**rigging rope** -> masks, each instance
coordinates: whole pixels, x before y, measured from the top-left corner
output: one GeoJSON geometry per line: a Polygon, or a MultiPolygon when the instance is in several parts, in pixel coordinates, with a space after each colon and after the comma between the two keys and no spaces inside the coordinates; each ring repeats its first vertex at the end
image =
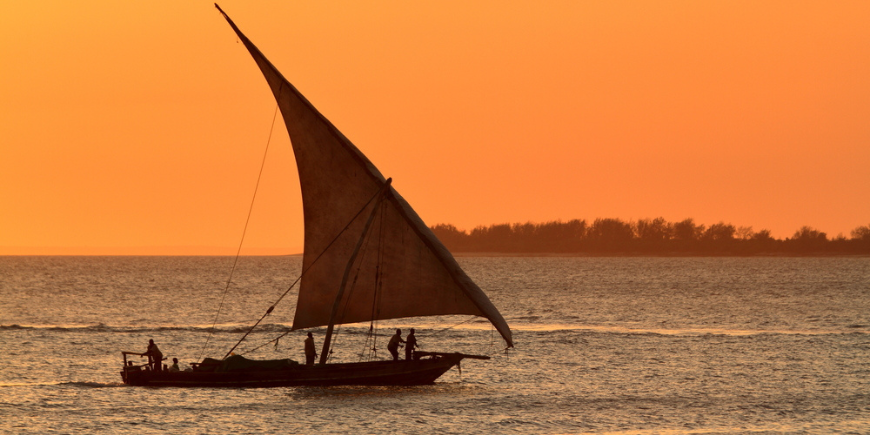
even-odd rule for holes
{"type": "Polygon", "coordinates": [[[477,317],[472,317],[466,320],[447,327],[440,330],[438,330],[431,334],[432,336],[437,335],[441,333],[459,326],[472,321],[477,320],[477,317]]]}
{"type": "Polygon", "coordinates": [[[255,352],[265,346],[274,342],[277,348],[278,341],[282,338],[289,334],[293,330],[288,330],[281,335],[270,341],[268,341],[252,349],[246,350],[244,352],[240,352],[239,355],[242,355],[255,352]]]}
{"type": "Polygon", "coordinates": [[[385,213],[382,213],[379,220],[379,240],[377,254],[377,265],[375,273],[374,292],[372,300],[372,306],[370,326],[364,349],[368,349],[368,342],[370,337],[372,342],[369,358],[373,359],[377,357],[377,309],[379,302],[383,283],[382,282],[383,271],[381,266],[383,265],[383,257],[384,253],[382,248],[384,244],[385,213]]]}
{"type": "Polygon", "coordinates": [[[254,191],[238,248],[221,300],[220,304],[208,336],[198,359],[201,360],[207,348],[209,342],[214,332],[215,327],[223,306],[238,262],[253,208],[264,168],[269,147],[273,134],[279,106],[276,104],[272,122],[256,183],[254,191]]]}
{"type": "MultiPolygon", "coordinates": [[[[368,248],[372,238],[367,234],[359,252],[359,260],[355,263],[356,265],[351,283],[349,286],[347,295],[344,299],[344,303],[341,309],[341,317],[343,318],[346,312],[356,286],[362,266],[365,261],[366,256],[368,252],[368,248]]],[[[334,348],[338,345],[338,341],[341,331],[342,324],[338,324],[337,329],[333,334],[333,341],[327,356],[327,360],[332,356],[334,348]]],[[[380,213],[378,218],[382,219],[383,213],[380,213]]],[[[382,202],[381,203],[380,207],[382,211],[384,206],[382,202]]]]}

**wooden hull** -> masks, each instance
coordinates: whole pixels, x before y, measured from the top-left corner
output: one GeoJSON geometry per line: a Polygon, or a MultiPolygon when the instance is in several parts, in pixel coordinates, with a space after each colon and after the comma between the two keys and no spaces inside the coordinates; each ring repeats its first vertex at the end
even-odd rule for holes
{"type": "Polygon", "coordinates": [[[134,370],[121,371],[121,375],[124,383],[137,386],[166,387],[248,388],[298,386],[373,385],[420,385],[431,384],[444,373],[457,364],[468,355],[444,353],[435,358],[410,361],[383,361],[305,366],[299,366],[287,369],[262,371],[244,370],[223,372],[205,371],[181,372],[134,370]]]}

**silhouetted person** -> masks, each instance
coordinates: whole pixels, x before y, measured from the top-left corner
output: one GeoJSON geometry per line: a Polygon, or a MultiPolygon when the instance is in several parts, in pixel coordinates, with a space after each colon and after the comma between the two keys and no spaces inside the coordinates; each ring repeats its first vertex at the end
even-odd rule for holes
{"type": "Polygon", "coordinates": [[[392,336],[389,342],[387,347],[392,356],[394,361],[399,361],[398,352],[398,348],[400,344],[405,342],[401,337],[401,330],[397,328],[396,334],[392,336]]]}
{"type": "Polygon", "coordinates": [[[172,366],[170,366],[168,370],[171,372],[179,372],[180,370],[178,363],[178,359],[177,358],[173,358],[173,362],[172,366]]]}
{"type": "Polygon", "coordinates": [[[314,340],[311,332],[308,332],[307,337],[304,342],[304,346],[306,361],[306,366],[314,366],[314,360],[317,355],[314,340]]]}
{"type": "Polygon", "coordinates": [[[413,357],[415,352],[415,348],[418,348],[417,340],[415,336],[415,329],[411,328],[409,333],[406,339],[405,352],[406,360],[409,361],[413,360],[413,357]]]}
{"type": "Polygon", "coordinates": [[[151,365],[152,369],[159,372],[162,368],[162,363],[163,357],[162,353],[152,339],[150,339],[148,347],[145,354],[149,357],[149,365],[151,365]]]}

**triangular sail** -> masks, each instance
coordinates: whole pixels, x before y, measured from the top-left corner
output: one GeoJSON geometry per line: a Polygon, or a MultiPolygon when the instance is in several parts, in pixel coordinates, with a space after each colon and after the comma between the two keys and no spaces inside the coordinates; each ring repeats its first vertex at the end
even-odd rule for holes
{"type": "Polygon", "coordinates": [[[391,186],[376,211],[371,209],[377,201],[370,201],[383,187],[385,179],[373,164],[308,101],[263,55],[239,29],[225,13],[221,11],[262,71],[277,101],[290,136],[298,168],[304,209],[305,240],[302,277],[293,330],[327,325],[349,260],[360,238],[365,221],[375,212],[377,217],[366,235],[366,251],[358,256],[352,282],[344,293],[335,323],[341,324],[410,317],[459,314],[481,316],[489,319],[508,344],[512,346],[511,331],[502,316],[484,293],[463,271],[449,252],[403,198],[391,186]]]}

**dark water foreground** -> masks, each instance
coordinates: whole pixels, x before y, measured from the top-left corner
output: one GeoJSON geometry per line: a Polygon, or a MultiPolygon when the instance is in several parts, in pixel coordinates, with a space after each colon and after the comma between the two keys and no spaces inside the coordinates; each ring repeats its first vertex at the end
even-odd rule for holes
{"type": "MultiPolygon", "coordinates": [[[[432,386],[245,389],[224,390],[135,388],[119,384],[120,350],[142,351],[152,337],[167,356],[190,362],[202,356],[221,356],[286,288],[298,272],[298,257],[243,258],[207,348],[203,351],[233,259],[216,257],[0,257],[0,433],[410,433],[621,433],[628,434],[793,433],[870,433],[870,258],[460,258],[460,263],[490,296],[514,330],[517,348],[508,353],[488,324],[459,318],[424,319],[420,322],[384,322],[377,347],[384,348],[390,328],[415,326],[424,350],[444,350],[493,355],[491,361],[467,361],[432,386]]],[[[275,312],[242,350],[253,348],[289,330],[295,295],[275,312]]],[[[335,360],[356,361],[365,344],[366,325],[341,328],[335,360]]],[[[298,331],[246,357],[302,359],[303,331],[298,331]]],[[[319,343],[323,331],[313,330],[319,343]]]]}

